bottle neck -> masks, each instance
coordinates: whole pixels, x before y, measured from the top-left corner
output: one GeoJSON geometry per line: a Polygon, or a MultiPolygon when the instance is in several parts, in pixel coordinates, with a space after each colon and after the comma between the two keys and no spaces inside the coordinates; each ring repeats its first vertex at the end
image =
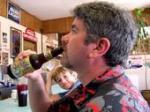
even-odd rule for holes
{"type": "Polygon", "coordinates": [[[50,51],[49,53],[45,54],[45,58],[48,60],[53,59],[51,58],[56,57],[63,52],[63,48],[61,47],[57,47],[59,48],[56,48],[50,51]]]}

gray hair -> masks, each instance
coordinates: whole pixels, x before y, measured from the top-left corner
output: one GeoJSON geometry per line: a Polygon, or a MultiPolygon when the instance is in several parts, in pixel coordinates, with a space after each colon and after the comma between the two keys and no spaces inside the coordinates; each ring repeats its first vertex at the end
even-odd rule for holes
{"type": "Polygon", "coordinates": [[[86,44],[88,44],[96,41],[103,37],[105,37],[109,39],[111,45],[110,48],[104,57],[108,65],[113,67],[119,64],[120,65],[125,66],[126,64],[127,59],[130,52],[133,47],[134,44],[137,36],[137,28],[135,23],[130,13],[129,12],[122,9],[120,9],[116,7],[112,4],[104,2],[90,2],[92,3],[88,3],[77,6],[74,10],[74,17],[76,17],[82,20],[85,26],[87,31],[87,35],[88,35],[85,41],[86,44]]]}

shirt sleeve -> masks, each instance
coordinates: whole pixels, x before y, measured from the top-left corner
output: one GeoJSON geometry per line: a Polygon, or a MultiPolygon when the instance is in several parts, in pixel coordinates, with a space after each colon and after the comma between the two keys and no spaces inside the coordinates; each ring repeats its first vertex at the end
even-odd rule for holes
{"type": "Polygon", "coordinates": [[[58,94],[61,98],[65,96],[66,95],[68,91],[64,92],[58,94]]]}

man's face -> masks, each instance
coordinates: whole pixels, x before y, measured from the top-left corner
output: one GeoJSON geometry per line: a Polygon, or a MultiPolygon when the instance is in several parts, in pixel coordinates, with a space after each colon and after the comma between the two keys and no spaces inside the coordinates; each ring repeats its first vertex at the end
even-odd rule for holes
{"type": "Polygon", "coordinates": [[[72,27],[70,32],[66,35],[62,37],[62,45],[64,49],[63,56],[62,60],[61,61],[62,64],[67,67],[77,71],[82,68],[85,63],[86,58],[87,60],[88,47],[89,46],[85,45],[85,39],[87,35],[85,26],[84,25],[81,19],[75,18],[72,24],[72,27]]]}
{"type": "Polygon", "coordinates": [[[64,89],[68,89],[66,90],[70,89],[77,80],[77,76],[74,75],[69,72],[64,72],[66,73],[61,73],[55,77],[55,80],[60,86],[61,87],[64,89]]]}

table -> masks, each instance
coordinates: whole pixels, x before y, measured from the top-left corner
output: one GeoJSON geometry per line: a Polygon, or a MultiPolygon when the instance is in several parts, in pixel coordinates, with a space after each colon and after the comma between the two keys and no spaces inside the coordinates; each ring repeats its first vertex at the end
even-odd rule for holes
{"type": "MultiPolygon", "coordinates": [[[[29,100],[29,96],[28,99],[27,105],[28,103],[28,105],[24,107],[19,107],[18,105],[18,101],[11,98],[6,99],[4,100],[0,100],[0,112],[32,112],[30,107],[29,100]]],[[[56,84],[52,86],[52,90],[54,94],[57,94],[61,92],[62,92],[66,91],[62,89],[56,84]]]]}
{"type": "Polygon", "coordinates": [[[23,107],[19,107],[18,105],[18,101],[11,98],[7,98],[9,99],[1,100],[0,101],[0,111],[3,112],[32,112],[29,104],[29,100],[27,103],[28,105],[23,107]]]}

